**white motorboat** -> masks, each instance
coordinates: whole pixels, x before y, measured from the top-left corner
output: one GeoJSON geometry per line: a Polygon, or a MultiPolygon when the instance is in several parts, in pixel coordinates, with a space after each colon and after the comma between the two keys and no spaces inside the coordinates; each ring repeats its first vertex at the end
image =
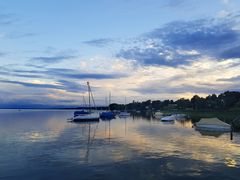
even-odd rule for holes
{"type": "Polygon", "coordinates": [[[124,111],[120,112],[118,115],[121,119],[121,117],[124,118],[125,118],[131,115],[131,114],[127,112],[126,103],[126,96],[125,98],[125,102],[124,107],[125,107],[124,111]]]}
{"type": "Polygon", "coordinates": [[[125,111],[121,112],[120,112],[118,116],[121,117],[126,117],[130,116],[130,113],[129,113],[125,111]]]}
{"type": "Polygon", "coordinates": [[[168,116],[161,118],[161,121],[166,121],[164,122],[168,121],[172,121],[176,120],[175,116],[171,115],[172,116],[168,116]]]}
{"type": "Polygon", "coordinates": [[[217,118],[202,118],[200,121],[195,124],[195,126],[196,130],[213,131],[227,132],[231,131],[231,125],[228,124],[222,121],[217,118]]]}

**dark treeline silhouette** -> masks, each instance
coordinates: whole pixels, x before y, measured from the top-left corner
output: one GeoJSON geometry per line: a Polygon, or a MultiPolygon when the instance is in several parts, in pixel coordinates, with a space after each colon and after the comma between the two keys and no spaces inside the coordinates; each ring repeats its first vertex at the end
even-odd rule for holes
{"type": "MultiPolygon", "coordinates": [[[[157,100],[153,101],[149,100],[141,102],[137,102],[133,101],[133,102],[126,105],[126,110],[131,111],[135,111],[140,110],[138,111],[151,110],[158,110],[171,109],[192,110],[228,110],[234,108],[240,108],[240,92],[232,91],[227,91],[219,95],[213,94],[206,97],[207,98],[199,97],[198,95],[194,95],[191,99],[188,99],[182,98],[175,101],[171,100],[162,100],[164,101],[157,100]]],[[[110,105],[110,109],[113,110],[123,110],[125,109],[125,105],[114,103],[110,105]]]]}

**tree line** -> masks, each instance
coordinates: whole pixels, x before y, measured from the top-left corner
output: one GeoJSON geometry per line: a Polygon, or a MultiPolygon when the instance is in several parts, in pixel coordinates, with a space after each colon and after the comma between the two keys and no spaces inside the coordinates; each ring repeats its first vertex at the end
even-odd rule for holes
{"type": "Polygon", "coordinates": [[[240,108],[240,92],[234,91],[227,91],[218,95],[214,94],[208,96],[204,98],[197,95],[195,95],[190,99],[181,98],[175,101],[171,100],[155,100],[153,101],[149,100],[141,102],[137,102],[133,101],[134,102],[125,105],[123,104],[118,104],[116,103],[110,104],[110,109],[113,110],[122,110],[126,109],[129,111],[134,111],[155,110],[173,109],[190,110],[226,110],[234,108],[240,108]]]}

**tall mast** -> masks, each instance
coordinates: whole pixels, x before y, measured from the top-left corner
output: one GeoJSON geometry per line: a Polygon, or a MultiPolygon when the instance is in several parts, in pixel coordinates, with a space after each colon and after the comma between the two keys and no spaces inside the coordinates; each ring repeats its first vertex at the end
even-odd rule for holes
{"type": "Polygon", "coordinates": [[[111,98],[111,92],[109,92],[109,104],[108,107],[110,111],[111,98]]]}
{"type": "Polygon", "coordinates": [[[90,102],[91,104],[90,95],[90,86],[88,81],[87,83],[88,89],[89,103],[89,112],[91,112],[91,105],[90,102]]]}
{"type": "Polygon", "coordinates": [[[125,112],[126,110],[126,95],[125,97],[125,112]]]}

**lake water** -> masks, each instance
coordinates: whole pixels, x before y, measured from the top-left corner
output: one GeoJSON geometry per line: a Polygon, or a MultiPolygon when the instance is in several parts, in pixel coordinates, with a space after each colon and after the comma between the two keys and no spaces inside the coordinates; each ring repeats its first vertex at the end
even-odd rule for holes
{"type": "Polygon", "coordinates": [[[98,123],[73,123],[67,122],[68,118],[72,117],[74,111],[52,110],[0,110],[0,179],[23,179],[25,180],[46,179],[122,179],[126,180],[131,179],[210,179],[239,179],[240,175],[240,134],[235,133],[233,141],[231,141],[229,133],[225,134],[203,134],[193,129],[191,121],[178,121],[173,124],[165,124],[157,120],[147,119],[141,116],[123,119],[117,118],[110,121],[101,121],[98,123]]]}

